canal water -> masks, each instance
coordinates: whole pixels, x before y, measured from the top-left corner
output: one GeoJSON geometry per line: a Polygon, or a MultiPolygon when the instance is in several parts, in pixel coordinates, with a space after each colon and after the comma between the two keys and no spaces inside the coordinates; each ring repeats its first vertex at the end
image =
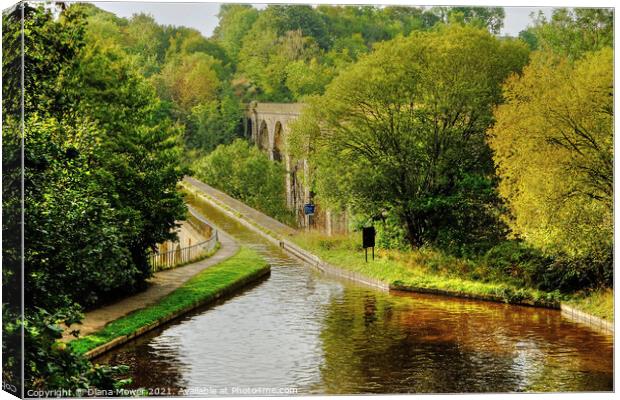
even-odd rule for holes
{"type": "Polygon", "coordinates": [[[177,394],[287,394],[295,391],[300,394],[421,393],[548,391],[613,391],[613,338],[562,318],[558,311],[427,295],[383,292],[324,275],[290,257],[256,234],[210,207],[193,204],[204,215],[243,244],[262,254],[273,265],[270,277],[213,306],[197,310],[172,323],[100,357],[96,362],[129,365],[133,388],[151,388],[151,394],[173,395],[177,394]]]}

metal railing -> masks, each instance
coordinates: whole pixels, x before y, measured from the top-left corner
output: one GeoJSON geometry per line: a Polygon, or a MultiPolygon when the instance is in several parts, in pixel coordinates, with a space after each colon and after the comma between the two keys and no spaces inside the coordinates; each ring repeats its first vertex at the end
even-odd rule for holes
{"type": "Polygon", "coordinates": [[[214,249],[218,241],[218,235],[217,230],[213,227],[203,218],[190,208],[190,215],[188,219],[189,224],[209,239],[196,244],[185,247],[180,247],[180,244],[177,244],[175,249],[169,251],[152,253],[149,257],[149,261],[152,271],[155,272],[174,268],[189,263],[202,257],[208,252],[214,249]]]}

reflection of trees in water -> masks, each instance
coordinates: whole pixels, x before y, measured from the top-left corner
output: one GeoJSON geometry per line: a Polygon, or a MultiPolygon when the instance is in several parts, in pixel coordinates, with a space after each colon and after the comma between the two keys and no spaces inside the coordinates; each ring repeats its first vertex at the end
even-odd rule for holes
{"type": "Polygon", "coordinates": [[[341,298],[334,299],[329,306],[321,336],[325,357],[321,372],[325,392],[332,393],[445,392],[544,390],[608,390],[612,388],[611,348],[606,349],[604,343],[598,335],[562,321],[560,315],[549,310],[449,299],[433,296],[396,296],[359,289],[347,289],[341,298]],[[593,364],[598,359],[598,367],[593,364]]]}
{"type": "Polygon", "coordinates": [[[184,366],[178,353],[177,343],[162,343],[156,339],[161,333],[161,329],[151,332],[122,347],[122,351],[109,353],[95,360],[96,362],[104,364],[108,363],[114,365],[123,364],[129,366],[130,370],[125,378],[132,378],[132,383],[124,388],[131,389],[141,388],[166,389],[161,395],[176,395],[180,389],[185,388],[186,384],[182,378],[182,371],[184,366]]]}

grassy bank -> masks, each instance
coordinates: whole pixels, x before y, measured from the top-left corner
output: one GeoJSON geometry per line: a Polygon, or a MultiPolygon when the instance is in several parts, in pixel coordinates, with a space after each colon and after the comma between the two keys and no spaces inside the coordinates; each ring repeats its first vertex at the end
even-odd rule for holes
{"type": "Polygon", "coordinates": [[[299,246],[315,254],[327,262],[341,268],[357,272],[376,279],[389,283],[391,287],[417,291],[446,293],[463,296],[516,303],[547,306],[557,306],[561,300],[576,308],[613,322],[613,291],[609,290],[600,291],[589,294],[561,294],[557,292],[547,292],[526,287],[511,282],[509,277],[504,281],[491,278],[483,265],[476,265],[470,261],[444,255],[436,251],[425,249],[418,251],[404,251],[377,249],[374,261],[365,262],[364,252],[361,246],[360,234],[345,235],[328,237],[322,234],[304,232],[290,239],[299,246]]]}
{"type": "Polygon", "coordinates": [[[591,314],[609,321],[614,321],[614,297],[612,289],[601,289],[590,293],[576,294],[567,297],[565,301],[568,305],[587,313],[591,314]]]}
{"type": "Polygon", "coordinates": [[[214,300],[252,276],[256,276],[269,269],[268,265],[265,260],[253,251],[242,247],[237,254],[219,264],[206,269],[193,277],[183,285],[153,305],[136,311],[110,323],[101,330],[97,332],[70,342],[70,346],[79,353],[83,354],[95,348],[118,338],[133,334],[138,331],[184,311],[214,300]]]}

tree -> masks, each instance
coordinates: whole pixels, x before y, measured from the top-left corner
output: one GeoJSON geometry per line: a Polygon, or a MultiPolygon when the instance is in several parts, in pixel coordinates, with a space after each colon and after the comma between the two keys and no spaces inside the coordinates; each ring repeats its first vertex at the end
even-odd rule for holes
{"type": "Polygon", "coordinates": [[[182,115],[188,115],[194,106],[216,100],[221,84],[217,71],[221,65],[219,61],[205,53],[198,52],[189,54],[182,54],[168,62],[160,75],[155,78],[156,85],[162,99],[171,101],[182,115]]]}
{"type": "Polygon", "coordinates": [[[275,29],[279,36],[285,35],[289,31],[300,31],[302,36],[313,38],[320,48],[325,49],[329,47],[330,43],[330,39],[325,21],[311,6],[303,5],[269,5],[264,13],[265,17],[275,29]]]}
{"type": "Polygon", "coordinates": [[[194,53],[204,53],[214,58],[220,62],[221,66],[219,67],[218,74],[221,78],[230,74],[230,60],[224,48],[222,48],[218,42],[212,39],[206,39],[198,30],[182,27],[173,27],[169,29],[169,41],[166,53],[166,60],[174,62],[175,58],[181,55],[188,55],[194,53]]]}
{"type": "Polygon", "coordinates": [[[284,189],[285,171],[283,165],[272,161],[255,146],[250,145],[247,141],[237,139],[229,145],[220,145],[211,153],[196,162],[192,168],[200,179],[239,200],[281,221],[290,223],[293,219],[292,214],[286,207],[286,197],[284,189]]]}
{"type": "Polygon", "coordinates": [[[581,8],[569,9],[562,8],[555,9],[549,22],[542,13],[535,16],[534,25],[526,30],[521,32],[520,36],[532,43],[537,44],[534,48],[548,51],[574,59],[580,58],[585,52],[599,50],[603,48],[613,46],[613,9],[597,8],[581,8]]]}
{"type": "Polygon", "coordinates": [[[476,180],[470,176],[490,177],[493,171],[488,147],[484,142],[484,133],[492,120],[492,107],[501,100],[501,83],[511,72],[519,70],[527,61],[527,50],[522,42],[497,39],[484,30],[454,25],[426,33],[416,33],[406,38],[399,38],[376,46],[374,51],[337,77],[327,88],[325,95],[311,99],[308,107],[293,128],[290,147],[299,158],[309,157],[315,168],[313,177],[318,195],[334,205],[346,206],[364,215],[373,216],[386,210],[397,215],[407,234],[411,246],[418,247],[437,238],[442,227],[448,227],[463,204],[459,197],[471,202],[466,210],[493,213],[493,208],[465,195],[468,189],[458,195],[458,187],[470,187],[476,180]]]}
{"type": "Polygon", "coordinates": [[[237,137],[239,137],[240,125],[242,118],[242,107],[238,100],[230,93],[220,100],[215,100],[205,103],[201,103],[193,108],[189,117],[188,125],[186,131],[186,142],[190,148],[198,149],[201,153],[209,153],[215,149],[219,144],[229,144],[237,137]]]}
{"type": "Polygon", "coordinates": [[[276,30],[269,27],[268,14],[261,14],[251,31],[245,38],[239,57],[238,74],[247,78],[255,88],[259,98],[263,100],[285,102],[295,100],[287,84],[287,69],[289,64],[301,61],[305,64],[313,58],[318,57],[321,53],[317,43],[312,37],[304,36],[301,30],[288,31],[278,37],[276,30]]]}
{"type": "Polygon", "coordinates": [[[241,49],[242,40],[257,19],[259,11],[249,5],[227,4],[221,4],[218,16],[219,22],[213,34],[213,38],[223,47],[229,57],[235,65],[238,63],[238,56],[241,49]]]}
{"type": "Polygon", "coordinates": [[[461,22],[488,29],[492,34],[499,34],[503,25],[503,21],[505,17],[505,13],[503,7],[451,7],[447,13],[449,21],[461,22]]]}
{"type": "Polygon", "coordinates": [[[141,71],[147,77],[159,71],[164,59],[166,46],[164,29],[157,23],[152,16],[144,14],[134,14],[127,25],[123,28],[123,40],[121,43],[125,51],[130,55],[134,55],[141,71]]]}
{"type": "Polygon", "coordinates": [[[102,142],[105,156],[98,161],[109,174],[102,184],[113,207],[126,213],[126,219],[138,233],[128,245],[133,263],[140,271],[135,287],[140,287],[151,274],[147,256],[156,244],[174,238],[172,231],[178,220],[184,219],[186,210],[182,197],[176,190],[176,185],[186,172],[181,166],[182,143],[180,130],[169,120],[153,87],[133,66],[118,48],[101,48],[94,45],[86,48],[81,54],[78,87],[74,89],[80,99],[77,108],[82,115],[89,116],[103,132],[102,142]]]}
{"type": "MultiPolygon", "coordinates": [[[[3,58],[3,81],[9,85],[3,92],[3,110],[7,112],[3,124],[3,214],[6,218],[3,227],[7,237],[16,236],[16,222],[21,214],[20,203],[22,172],[24,181],[24,235],[27,239],[24,251],[25,280],[21,282],[15,262],[19,262],[19,243],[3,241],[3,257],[14,269],[3,273],[3,287],[24,287],[24,316],[14,308],[20,301],[9,296],[16,290],[6,290],[3,299],[3,344],[19,342],[19,336],[23,331],[25,348],[23,377],[26,389],[86,389],[93,386],[110,390],[116,385],[112,375],[119,370],[91,365],[87,360],[72,353],[57,342],[62,333],[61,322],[72,323],[81,317],[78,300],[86,302],[115,286],[127,284],[117,280],[130,279],[137,270],[127,263],[131,260],[128,248],[123,247],[126,222],[101,194],[100,178],[107,173],[102,169],[94,167],[101,148],[97,140],[101,131],[86,114],[77,111],[75,86],[78,74],[80,54],[84,46],[84,20],[80,13],[65,11],[56,22],[50,11],[24,4],[3,15],[3,41],[8,49],[3,58]],[[17,107],[20,103],[20,88],[24,89],[24,171],[20,167],[22,134],[19,130],[17,107]],[[22,66],[21,55],[21,7],[24,13],[24,55],[27,71],[23,88],[18,82],[22,66]],[[79,279],[85,285],[73,285],[79,279]]],[[[19,371],[19,355],[13,353],[21,346],[17,345],[5,354],[3,378],[12,383],[21,378],[19,371]]]]}
{"type": "Polygon", "coordinates": [[[589,54],[577,62],[572,62],[566,57],[537,52],[522,76],[512,76],[505,85],[506,104],[499,106],[495,113],[497,121],[490,133],[489,142],[494,151],[494,158],[501,178],[500,193],[507,201],[511,218],[507,220],[514,232],[530,243],[551,254],[567,254],[571,257],[583,257],[595,254],[610,260],[613,236],[613,49],[607,48],[589,54]]]}

